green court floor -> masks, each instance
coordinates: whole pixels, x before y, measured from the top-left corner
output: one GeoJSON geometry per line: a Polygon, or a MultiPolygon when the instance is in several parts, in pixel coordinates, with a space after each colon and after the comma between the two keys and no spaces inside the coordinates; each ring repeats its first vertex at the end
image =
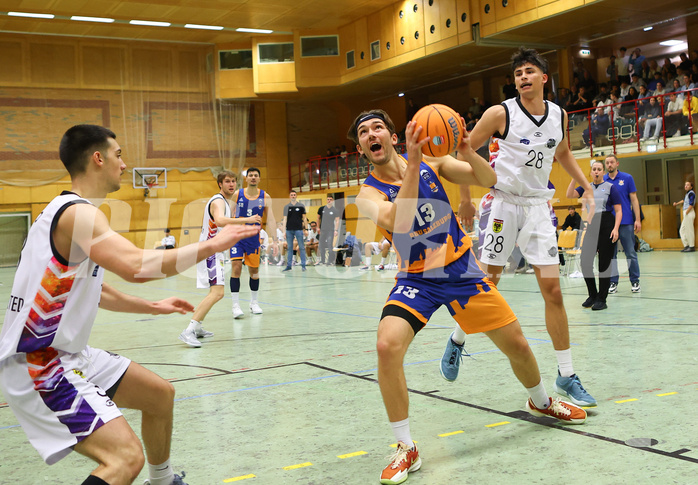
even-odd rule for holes
{"type": "MultiPolygon", "coordinates": [[[[203,325],[216,334],[196,350],[177,340],[189,317],[122,314],[100,311],[89,344],[130,357],[174,383],[176,395],[172,462],[176,470],[185,470],[189,485],[241,484],[374,484],[392,451],[393,438],[376,381],[375,333],[382,307],[396,273],[325,267],[281,274],[279,267],[263,266],[259,300],[265,314],[251,316],[247,310],[249,291],[244,270],[241,297],[245,318],[232,320],[229,296],[213,308],[203,325]]],[[[575,369],[588,391],[600,402],[583,426],[567,427],[529,416],[523,409],[528,394],[513,376],[507,360],[483,335],[468,336],[465,347],[473,357],[464,359],[459,380],[451,384],[439,377],[438,364],[453,323],[446,309],[439,309],[428,326],[418,334],[404,361],[411,400],[410,419],[413,438],[418,442],[423,463],[421,470],[410,475],[407,484],[437,485],[455,483],[500,484],[562,483],[573,484],[698,484],[698,428],[693,400],[698,398],[698,257],[695,253],[653,252],[639,254],[642,292],[634,295],[624,274],[617,295],[609,295],[609,309],[595,313],[580,306],[587,293],[582,279],[560,278],[569,319],[575,369]]],[[[94,467],[89,460],[75,453],[49,468],[32,448],[0,393],[0,485],[80,484],[94,467]]],[[[555,354],[545,328],[542,301],[533,275],[505,276],[498,286],[516,313],[537,358],[549,393],[556,374],[555,354]]],[[[155,300],[178,294],[196,305],[204,296],[190,273],[137,286],[109,274],[105,280],[123,291],[155,300]]],[[[8,301],[14,270],[1,269],[0,297],[8,301]]],[[[125,416],[138,434],[140,414],[124,409],[125,416]]],[[[144,470],[136,483],[147,477],[144,470]]]]}

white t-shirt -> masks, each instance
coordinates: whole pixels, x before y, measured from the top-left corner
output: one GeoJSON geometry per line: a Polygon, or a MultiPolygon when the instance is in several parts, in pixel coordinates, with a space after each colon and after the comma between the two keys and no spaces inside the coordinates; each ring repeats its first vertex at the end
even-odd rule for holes
{"type": "Polygon", "coordinates": [[[161,242],[162,246],[175,246],[175,237],[171,235],[168,235],[163,238],[161,242]]]}
{"type": "Polygon", "coordinates": [[[268,240],[268,236],[267,232],[263,229],[261,229],[259,235],[260,241],[260,245],[262,249],[266,249],[267,247],[268,240]]]}

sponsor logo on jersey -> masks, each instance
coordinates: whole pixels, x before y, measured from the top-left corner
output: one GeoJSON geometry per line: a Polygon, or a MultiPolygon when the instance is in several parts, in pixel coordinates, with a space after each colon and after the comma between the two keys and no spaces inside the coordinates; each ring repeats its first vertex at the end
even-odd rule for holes
{"type": "Polygon", "coordinates": [[[624,180],[620,180],[619,182],[619,186],[623,186],[624,184],[624,180]]]}
{"type": "Polygon", "coordinates": [[[488,253],[488,257],[491,259],[496,259],[497,255],[494,253],[488,253]]]}
{"type": "Polygon", "coordinates": [[[526,139],[527,138],[522,138],[521,140],[520,138],[520,143],[525,145],[529,145],[530,144],[530,140],[526,139]]]}
{"type": "Polygon", "coordinates": [[[558,253],[558,252],[557,248],[553,246],[548,251],[549,256],[553,257],[557,255],[558,253]]]}
{"type": "Polygon", "coordinates": [[[96,277],[98,273],[100,267],[99,265],[95,265],[94,272],[93,270],[92,277],[96,277]]]}
{"type": "Polygon", "coordinates": [[[555,147],[556,145],[556,140],[552,138],[551,138],[547,141],[546,146],[547,148],[551,149],[555,147]]]}
{"type": "Polygon", "coordinates": [[[396,198],[397,194],[397,191],[392,187],[390,187],[389,190],[389,197],[390,201],[392,201],[396,198]]]}
{"type": "Polygon", "coordinates": [[[536,137],[541,137],[544,135],[540,132],[535,132],[534,135],[536,137]]]}
{"type": "Polygon", "coordinates": [[[498,219],[494,219],[492,229],[493,227],[493,232],[498,233],[502,231],[503,227],[503,220],[498,219]]]}
{"type": "Polygon", "coordinates": [[[430,182],[429,184],[431,191],[435,193],[438,192],[438,188],[434,182],[430,182]]]}
{"type": "Polygon", "coordinates": [[[426,181],[427,179],[428,181],[431,176],[429,172],[430,171],[425,170],[421,170],[420,173],[421,177],[426,181]]]}

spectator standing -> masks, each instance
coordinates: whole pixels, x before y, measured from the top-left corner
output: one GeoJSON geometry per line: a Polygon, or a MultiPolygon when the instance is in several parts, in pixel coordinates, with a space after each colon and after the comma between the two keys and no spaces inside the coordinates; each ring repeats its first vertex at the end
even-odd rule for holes
{"type": "Polygon", "coordinates": [[[334,242],[339,233],[339,225],[341,221],[341,214],[334,202],[334,198],[331,194],[327,194],[327,204],[318,210],[318,221],[320,228],[320,236],[318,249],[319,255],[319,265],[325,264],[332,265],[332,261],[334,242]]]}
{"type": "Polygon", "coordinates": [[[638,76],[641,76],[642,68],[642,62],[645,61],[645,56],[641,54],[641,50],[639,47],[634,49],[633,53],[629,56],[629,70],[631,74],[638,74],[638,76]]]}
{"type": "Polygon", "coordinates": [[[695,210],[695,202],[696,198],[693,183],[687,180],[684,186],[686,193],[683,201],[674,202],[674,206],[682,205],[683,219],[680,228],[680,236],[685,248],[680,252],[695,252],[695,236],[694,232],[695,210]]]}
{"type": "Polygon", "coordinates": [[[292,244],[295,238],[298,245],[298,251],[300,254],[302,271],[306,271],[306,256],[303,231],[307,226],[306,211],[305,206],[297,201],[297,193],[293,190],[289,193],[290,202],[284,206],[284,216],[282,221],[285,228],[286,242],[288,246],[287,253],[287,262],[286,267],[281,271],[292,271],[292,265],[293,251],[296,246],[292,244]]]}
{"type": "Polygon", "coordinates": [[[617,60],[615,55],[610,55],[610,61],[609,65],[606,70],[606,76],[610,84],[615,85],[619,84],[619,60],[617,60]]]}
{"type": "MultiPolygon", "coordinates": [[[[610,182],[618,189],[622,210],[622,218],[619,230],[619,238],[625,254],[628,266],[632,294],[641,292],[640,283],[640,270],[635,245],[635,233],[639,233],[641,229],[641,219],[640,208],[633,176],[618,170],[619,163],[616,155],[610,155],[604,160],[607,172],[603,179],[610,182]]],[[[617,292],[619,277],[617,266],[617,246],[615,247],[612,265],[612,273],[609,293],[613,294],[617,292]]]]}
{"type": "Polygon", "coordinates": [[[504,99],[508,99],[517,97],[518,95],[515,84],[512,80],[511,76],[507,75],[505,78],[505,83],[503,87],[503,91],[504,99]]]}
{"type": "Polygon", "coordinates": [[[619,56],[617,60],[618,72],[618,78],[621,83],[624,81],[629,84],[630,83],[629,70],[629,55],[626,54],[627,50],[625,47],[621,47],[619,51],[619,56]]]}

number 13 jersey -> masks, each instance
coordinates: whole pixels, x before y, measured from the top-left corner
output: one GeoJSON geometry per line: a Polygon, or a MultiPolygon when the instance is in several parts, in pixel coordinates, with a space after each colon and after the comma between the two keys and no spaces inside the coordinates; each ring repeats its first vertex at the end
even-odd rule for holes
{"type": "Polygon", "coordinates": [[[519,98],[512,98],[502,102],[506,115],[506,122],[504,133],[496,133],[490,145],[490,162],[497,175],[495,189],[515,196],[541,198],[547,201],[554,195],[554,190],[547,187],[556,148],[564,139],[564,111],[553,103],[545,101],[545,114],[541,116],[531,115],[521,103],[519,98]]]}

